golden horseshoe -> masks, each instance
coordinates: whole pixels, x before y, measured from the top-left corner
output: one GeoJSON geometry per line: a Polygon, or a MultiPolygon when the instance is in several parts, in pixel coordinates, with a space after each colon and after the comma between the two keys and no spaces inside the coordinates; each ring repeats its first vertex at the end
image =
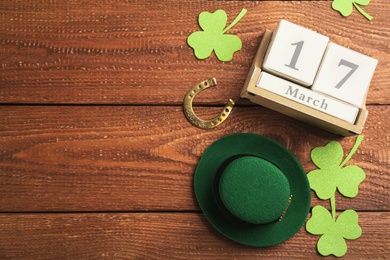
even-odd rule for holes
{"type": "Polygon", "coordinates": [[[219,125],[226,120],[233,108],[235,104],[233,100],[230,99],[218,117],[210,120],[203,120],[197,117],[193,110],[192,103],[195,96],[201,91],[213,86],[217,85],[215,77],[201,82],[196,85],[189,90],[186,95],[184,99],[183,110],[184,108],[184,113],[189,122],[196,126],[200,128],[207,129],[211,129],[219,125]]]}

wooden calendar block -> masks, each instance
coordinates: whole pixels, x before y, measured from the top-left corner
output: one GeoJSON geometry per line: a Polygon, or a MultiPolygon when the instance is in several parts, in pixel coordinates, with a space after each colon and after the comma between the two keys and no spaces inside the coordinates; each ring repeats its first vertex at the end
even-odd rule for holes
{"type": "Polygon", "coordinates": [[[265,57],[263,65],[263,70],[290,80],[304,86],[310,86],[312,85],[320,64],[329,40],[329,38],[325,36],[287,21],[285,20],[281,20],[274,34],[265,57]]]}
{"type": "Polygon", "coordinates": [[[326,95],[316,92],[278,77],[265,72],[261,72],[256,87],[261,88],[291,100],[320,111],[332,116],[336,117],[349,123],[354,124],[359,110],[357,107],[330,97],[326,95]]]}
{"type": "Polygon", "coordinates": [[[324,58],[317,76],[311,90],[320,92],[347,102],[357,107],[361,107],[365,101],[365,98],[378,61],[375,59],[349,49],[333,43],[329,43],[324,58]]]}
{"type": "MultiPolygon", "coordinates": [[[[241,93],[240,96],[249,100],[255,103],[308,123],[324,129],[331,132],[345,136],[359,134],[362,132],[368,113],[365,107],[365,104],[358,108],[357,116],[353,124],[351,123],[332,115],[326,113],[320,110],[307,105],[305,102],[298,102],[292,99],[282,95],[274,93],[275,90],[270,91],[264,88],[258,87],[256,86],[262,73],[262,66],[266,52],[271,41],[273,32],[267,29],[259,46],[241,93]]],[[[296,92],[298,100],[300,96],[296,92]]],[[[315,104],[323,104],[316,101],[315,104]]],[[[307,87],[303,89],[310,91],[307,87]]],[[[313,106],[315,102],[311,99],[308,101],[313,101],[313,106]]],[[[294,90],[291,90],[295,97],[294,90]]]]}

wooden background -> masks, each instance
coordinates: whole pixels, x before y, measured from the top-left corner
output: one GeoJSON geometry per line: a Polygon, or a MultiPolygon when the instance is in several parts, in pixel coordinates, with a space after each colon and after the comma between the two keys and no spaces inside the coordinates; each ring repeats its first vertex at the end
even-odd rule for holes
{"type": "MultiPolygon", "coordinates": [[[[213,229],[199,209],[193,190],[193,172],[203,151],[217,139],[230,133],[249,132],[265,135],[278,141],[295,154],[307,172],[316,168],[309,158],[310,150],[334,140],[340,141],[347,154],[355,142],[355,137],[342,138],[241,99],[239,95],[264,30],[275,28],[280,19],[286,19],[329,36],[332,41],[378,59],[379,63],[371,84],[367,100],[369,115],[364,131],[365,139],[349,163],[363,168],[368,178],[360,185],[359,195],[354,200],[336,196],[338,210],[357,209],[363,234],[359,239],[347,242],[349,248],[345,258],[388,258],[390,246],[390,143],[389,121],[390,73],[390,1],[374,0],[363,9],[375,18],[370,22],[355,10],[347,19],[331,8],[332,1],[223,1],[66,0],[0,0],[0,259],[222,259],[301,258],[321,258],[316,251],[317,236],[309,235],[303,227],[294,237],[279,245],[267,248],[253,248],[233,243],[213,229]],[[203,11],[226,10],[229,24],[243,7],[249,11],[229,32],[240,37],[244,46],[228,64],[218,61],[214,55],[202,61],[196,59],[185,39],[194,31],[200,30],[197,23],[198,14],[203,11]],[[202,130],[192,126],[183,115],[182,104],[185,93],[195,84],[211,77],[217,77],[218,87],[200,93],[195,100],[197,114],[202,118],[215,117],[230,97],[238,104],[225,123],[213,130],[202,130]]],[[[329,208],[328,202],[318,200],[313,192],[312,206],[320,204],[329,208]]]]}

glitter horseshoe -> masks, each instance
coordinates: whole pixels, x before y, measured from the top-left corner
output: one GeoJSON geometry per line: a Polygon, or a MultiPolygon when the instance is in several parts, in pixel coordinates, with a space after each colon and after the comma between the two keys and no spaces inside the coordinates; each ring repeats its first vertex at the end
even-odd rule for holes
{"type": "Polygon", "coordinates": [[[209,120],[203,120],[197,117],[193,110],[192,104],[193,100],[198,93],[208,88],[215,86],[217,83],[215,77],[210,79],[206,80],[199,83],[190,89],[187,93],[184,99],[183,107],[184,113],[189,122],[194,125],[200,128],[205,129],[210,129],[214,128],[224,122],[231,112],[235,104],[233,100],[229,99],[228,103],[227,103],[222,111],[219,116],[213,119],[209,120]]]}

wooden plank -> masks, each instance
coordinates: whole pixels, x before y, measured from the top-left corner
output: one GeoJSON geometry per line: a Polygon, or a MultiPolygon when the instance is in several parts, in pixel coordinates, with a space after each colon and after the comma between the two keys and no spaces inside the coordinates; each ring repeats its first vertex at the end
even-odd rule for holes
{"type": "MultiPolygon", "coordinates": [[[[390,54],[389,47],[390,25],[388,17],[390,2],[382,0],[373,1],[363,9],[375,17],[372,21],[365,20],[355,9],[349,18],[342,18],[339,13],[331,9],[331,0],[317,1],[153,1],[139,0],[69,1],[35,0],[29,1],[1,0],[0,8],[0,259],[156,259],[195,259],[322,258],[316,253],[315,244],[319,237],[310,235],[302,228],[296,236],[282,244],[272,248],[253,248],[239,245],[225,238],[211,226],[200,211],[192,188],[193,174],[197,163],[206,148],[217,139],[230,133],[251,132],[268,136],[280,142],[295,154],[307,172],[316,168],[308,156],[312,148],[324,145],[331,140],[340,141],[347,155],[355,141],[354,137],[342,138],[243,100],[239,96],[258,44],[265,29],[274,29],[281,18],[312,28],[330,37],[331,41],[379,59],[379,64],[373,79],[367,100],[369,115],[363,134],[367,136],[348,164],[363,168],[368,178],[360,186],[359,195],[352,200],[336,195],[337,210],[357,209],[363,234],[357,241],[347,241],[349,250],[345,258],[386,258],[390,247],[389,225],[390,215],[389,111],[390,54]],[[198,29],[197,18],[201,11],[226,10],[229,24],[244,6],[249,12],[228,32],[241,37],[243,48],[231,62],[221,63],[213,56],[203,61],[197,60],[186,42],[187,36],[198,29]],[[186,91],[198,82],[211,77],[217,77],[218,86],[198,95],[195,110],[201,118],[214,118],[230,97],[239,103],[226,122],[216,129],[207,131],[191,126],[183,115],[181,105],[186,91]],[[40,104],[44,106],[25,106],[29,104],[40,104]]],[[[319,201],[313,192],[312,206],[321,205],[329,208],[328,201],[319,201]]]]}
{"type": "Polygon", "coordinates": [[[180,1],[176,0],[162,1],[100,1],[98,5],[94,0],[81,1],[25,1],[3,0],[0,4],[0,45],[2,50],[0,73],[0,103],[34,103],[133,104],[180,104],[187,90],[200,81],[213,77],[217,78],[219,84],[215,90],[208,91],[207,95],[200,95],[196,102],[203,104],[221,104],[230,98],[238,99],[261,36],[265,29],[274,29],[281,17],[329,36],[332,41],[378,59],[379,63],[373,79],[367,101],[368,104],[389,104],[390,89],[386,87],[390,79],[387,69],[390,63],[389,39],[390,27],[388,16],[390,1],[373,1],[363,9],[375,17],[370,23],[355,10],[347,19],[341,17],[339,13],[331,9],[329,1],[239,1],[180,1]],[[196,59],[191,48],[186,43],[186,38],[193,32],[199,30],[197,19],[199,12],[206,10],[211,12],[221,8],[227,12],[230,22],[244,6],[249,12],[229,32],[240,37],[243,43],[242,51],[236,53],[232,62],[222,63],[213,56],[203,62],[196,59]]]}
{"type": "MultiPolygon", "coordinates": [[[[192,182],[193,172],[200,157],[208,146],[217,139],[230,133],[250,132],[269,136],[284,145],[296,156],[307,172],[316,168],[310,160],[310,152],[314,147],[326,145],[331,139],[340,141],[347,155],[355,141],[355,137],[342,138],[259,106],[251,107],[236,107],[226,122],[213,130],[205,130],[194,127],[185,119],[181,107],[173,106],[154,107],[149,106],[1,106],[0,114],[0,211],[6,212],[53,211],[101,211],[146,210],[197,210],[198,206],[193,194],[192,182]]],[[[389,192],[390,188],[389,131],[390,124],[387,119],[390,112],[390,106],[368,106],[369,116],[363,133],[367,136],[348,164],[360,166],[365,171],[367,178],[360,187],[360,194],[355,199],[337,198],[337,209],[351,208],[359,210],[390,210],[389,192]]],[[[194,107],[200,118],[211,118],[218,114],[222,107],[194,107]]],[[[313,205],[321,204],[329,207],[328,202],[323,202],[313,199],[313,205]]]]}
{"type": "MultiPolygon", "coordinates": [[[[277,246],[265,248],[256,248],[241,245],[229,240],[212,228],[203,215],[196,213],[104,213],[100,214],[0,214],[0,259],[98,259],[103,258],[116,259],[251,259],[264,257],[271,258],[303,258],[308,259],[319,258],[316,248],[316,242],[320,237],[308,234],[303,228],[292,238],[277,246]]],[[[359,223],[363,231],[362,236],[356,240],[347,240],[348,250],[344,259],[364,259],[368,258],[385,259],[388,255],[390,236],[390,228],[388,224],[390,220],[390,212],[359,212],[359,223]]]]}

